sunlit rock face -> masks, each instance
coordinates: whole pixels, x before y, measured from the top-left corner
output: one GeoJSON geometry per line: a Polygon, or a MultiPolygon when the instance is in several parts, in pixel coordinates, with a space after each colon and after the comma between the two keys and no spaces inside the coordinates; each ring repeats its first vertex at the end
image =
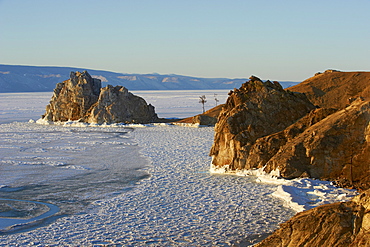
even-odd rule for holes
{"type": "Polygon", "coordinates": [[[149,104],[149,106],[143,98],[136,96],[129,92],[125,87],[119,86],[114,87],[110,85],[102,89],[98,100],[92,107],[88,113],[86,118],[86,122],[99,124],[104,123],[147,123],[155,121],[158,119],[153,106],[149,104]]]}
{"type": "Polygon", "coordinates": [[[105,123],[148,123],[158,119],[153,106],[147,104],[145,100],[140,97],[134,95],[125,88],[121,86],[114,87],[110,85],[101,89],[101,80],[91,77],[87,71],[81,72],[71,72],[70,79],[56,85],[50,104],[46,108],[46,112],[42,119],[55,122],[60,121],[78,120],[83,122],[100,124],[105,123]]]}
{"type": "Polygon", "coordinates": [[[215,138],[210,154],[213,158],[212,165],[216,168],[223,168],[230,171],[249,169],[262,168],[264,172],[287,178],[308,177],[336,181],[342,186],[364,190],[370,188],[370,180],[369,176],[370,168],[370,139],[369,135],[370,127],[370,102],[361,97],[343,109],[339,110],[332,108],[317,108],[312,105],[303,94],[282,90],[278,83],[264,82],[252,76],[250,81],[244,84],[240,89],[232,91],[218,119],[215,129],[215,138]]]}
{"type": "Polygon", "coordinates": [[[288,92],[284,90],[278,82],[262,81],[259,78],[252,76],[249,81],[243,84],[241,88],[230,91],[229,97],[220,114],[215,129],[215,133],[214,142],[210,154],[213,158],[212,164],[217,167],[222,167],[227,166],[231,170],[259,168],[264,162],[250,162],[249,158],[249,154],[258,139],[282,131],[316,107],[308,101],[304,94],[288,92]]]}
{"type": "Polygon", "coordinates": [[[97,101],[99,97],[101,86],[101,81],[90,76],[87,71],[81,72],[70,72],[70,79],[63,82],[57,84],[53,95],[49,105],[47,105],[45,114],[44,119],[55,122],[60,121],[76,120],[83,119],[90,108],[97,101]]]}
{"type": "Polygon", "coordinates": [[[324,247],[339,246],[350,246],[354,247],[361,246],[370,246],[370,189],[363,193],[352,200],[347,202],[343,202],[324,205],[299,213],[288,221],[280,225],[279,229],[266,239],[256,245],[256,247],[279,246],[293,247],[298,246],[320,246],[324,247]]]}
{"type": "Polygon", "coordinates": [[[370,100],[370,72],[343,72],[335,70],[327,70],[322,73],[316,73],[316,75],[307,79],[301,83],[287,89],[291,91],[305,93],[309,100],[314,104],[320,107],[342,109],[348,106],[349,103],[355,99],[360,97],[366,100],[370,100]]]}

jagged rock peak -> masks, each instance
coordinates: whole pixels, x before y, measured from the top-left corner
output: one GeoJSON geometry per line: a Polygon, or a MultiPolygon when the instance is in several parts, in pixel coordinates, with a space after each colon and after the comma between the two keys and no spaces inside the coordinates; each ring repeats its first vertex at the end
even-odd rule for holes
{"type": "Polygon", "coordinates": [[[57,84],[52,97],[50,104],[46,108],[46,112],[44,116],[44,119],[55,122],[55,121],[59,121],[78,120],[84,117],[89,109],[98,99],[101,87],[101,81],[98,79],[92,78],[87,71],[81,72],[70,72],[70,79],[57,84]]]}
{"type": "Polygon", "coordinates": [[[251,164],[246,163],[249,151],[253,144],[258,138],[281,131],[298,120],[310,111],[315,108],[303,94],[289,92],[284,90],[278,82],[273,82],[269,81],[263,82],[258,77],[252,76],[249,81],[245,82],[241,87],[230,92],[227,101],[220,114],[215,129],[215,139],[210,154],[213,158],[213,165],[217,167],[229,166],[232,170],[248,168],[249,170],[251,164]]]}

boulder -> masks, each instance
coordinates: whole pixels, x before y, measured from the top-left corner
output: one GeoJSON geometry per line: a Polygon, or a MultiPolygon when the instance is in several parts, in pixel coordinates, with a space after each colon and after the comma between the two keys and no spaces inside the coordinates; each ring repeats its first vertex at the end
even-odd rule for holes
{"type": "Polygon", "coordinates": [[[98,100],[90,109],[86,117],[84,122],[101,124],[104,123],[149,123],[157,120],[158,118],[155,112],[154,107],[150,104],[148,105],[144,99],[140,97],[136,96],[129,92],[126,88],[119,86],[114,87],[110,85],[106,87],[101,89],[100,95],[98,100]]]}
{"type": "Polygon", "coordinates": [[[217,118],[212,117],[205,115],[197,115],[192,118],[192,124],[197,124],[201,125],[214,126],[216,124],[217,120],[217,118]]]}
{"type": "Polygon", "coordinates": [[[304,247],[319,246],[323,247],[344,246],[354,247],[361,246],[370,246],[370,190],[367,190],[350,201],[324,205],[299,213],[286,222],[280,225],[280,228],[267,238],[254,247],[269,247],[273,246],[280,247],[291,247],[300,246],[304,247]]]}
{"type": "Polygon", "coordinates": [[[187,123],[203,125],[213,126],[217,123],[218,117],[224,105],[225,104],[221,104],[215,107],[214,107],[202,114],[175,121],[174,122],[175,124],[180,123],[187,123]]]}
{"type": "Polygon", "coordinates": [[[213,145],[209,154],[213,157],[212,164],[216,167],[226,167],[231,170],[247,169],[256,168],[257,164],[248,162],[249,153],[253,146],[259,138],[273,134],[282,131],[289,126],[294,123],[316,107],[309,102],[304,94],[288,92],[284,90],[278,82],[262,81],[253,75],[249,81],[243,84],[240,89],[236,89],[230,92],[227,101],[218,117],[218,121],[215,127],[215,136],[213,145]]]}
{"type": "Polygon", "coordinates": [[[145,100],[140,97],[134,95],[125,88],[121,86],[114,87],[110,85],[101,89],[101,81],[91,77],[87,71],[83,72],[71,72],[70,79],[56,85],[50,104],[46,108],[46,112],[42,119],[49,121],[61,121],[78,120],[82,122],[102,124],[103,123],[147,123],[155,121],[158,119],[153,106],[147,104],[145,100]]]}

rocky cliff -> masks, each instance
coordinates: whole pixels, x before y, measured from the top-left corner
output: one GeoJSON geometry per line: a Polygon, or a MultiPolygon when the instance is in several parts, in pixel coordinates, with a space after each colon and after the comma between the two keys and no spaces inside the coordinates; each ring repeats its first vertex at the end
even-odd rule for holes
{"type": "Polygon", "coordinates": [[[278,82],[262,81],[259,78],[252,76],[249,81],[243,84],[241,88],[230,91],[229,97],[220,114],[215,129],[214,143],[210,152],[210,154],[213,158],[212,164],[217,167],[225,167],[225,169],[233,170],[259,168],[261,163],[251,162],[248,155],[258,139],[284,130],[286,128],[315,108],[303,94],[285,91],[278,82]]]}
{"type": "Polygon", "coordinates": [[[83,72],[71,72],[70,79],[56,85],[50,104],[46,108],[46,112],[42,119],[55,122],[60,121],[77,120],[89,123],[116,123],[120,122],[137,123],[146,123],[154,121],[158,119],[153,106],[147,104],[143,98],[134,95],[125,88],[121,86],[114,87],[109,85],[101,89],[101,81],[91,77],[87,71],[83,72]]]}
{"type": "MultiPolygon", "coordinates": [[[[370,182],[369,178],[370,170],[370,102],[359,99],[347,107],[332,114],[325,109],[320,109],[312,112],[307,116],[288,128],[284,132],[276,135],[283,137],[278,139],[282,144],[274,155],[265,164],[264,171],[269,172],[277,170],[280,172],[280,176],[287,178],[292,178],[304,176],[326,180],[335,180],[341,183],[347,187],[354,187],[358,189],[366,189],[370,188],[370,182]],[[297,126],[302,126],[302,122],[326,110],[325,114],[313,121],[306,125],[306,128],[297,128],[297,126]],[[297,134],[296,136],[289,134],[292,132],[297,134]],[[298,133],[304,129],[303,133],[298,133]]],[[[264,143],[274,143],[278,140],[273,141],[267,141],[264,143]]],[[[276,138],[275,136],[269,138],[276,138]]]]}
{"type": "Polygon", "coordinates": [[[347,73],[329,70],[324,73],[318,74],[302,83],[285,91],[277,83],[265,82],[253,77],[239,89],[232,91],[218,119],[215,129],[214,143],[210,152],[213,158],[212,165],[229,171],[245,169],[262,168],[265,172],[286,178],[309,177],[327,180],[334,180],[341,186],[359,189],[367,191],[348,202],[325,205],[300,213],[284,224],[272,235],[257,245],[258,247],[275,246],[370,246],[370,103],[369,98],[370,78],[368,73],[356,72],[347,73]],[[309,102],[308,97],[313,103],[309,102]]]}
{"type": "Polygon", "coordinates": [[[298,246],[305,247],[319,246],[323,247],[350,246],[348,247],[366,246],[370,246],[370,190],[368,190],[350,201],[324,205],[299,213],[288,221],[280,225],[280,228],[267,238],[254,247],[294,247],[298,246]]]}
{"type": "MultiPolygon", "coordinates": [[[[216,125],[214,143],[209,154],[213,157],[212,165],[216,167],[231,171],[236,170],[262,168],[265,172],[274,174],[285,178],[308,177],[337,181],[341,186],[367,190],[370,186],[370,169],[369,165],[370,161],[370,102],[365,100],[365,93],[341,110],[330,108],[315,108],[303,94],[282,90],[277,83],[263,82],[255,77],[251,77],[250,81],[242,85],[241,89],[232,91],[220,115],[216,125]]],[[[337,72],[330,73],[335,76],[337,72]]]]}
{"type": "Polygon", "coordinates": [[[350,104],[352,100],[361,97],[366,100],[370,100],[370,72],[343,72],[335,70],[327,70],[322,73],[316,73],[316,75],[295,86],[288,88],[289,91],[305,93],[312,103],[321,107],[342,109],[350,104]]]}

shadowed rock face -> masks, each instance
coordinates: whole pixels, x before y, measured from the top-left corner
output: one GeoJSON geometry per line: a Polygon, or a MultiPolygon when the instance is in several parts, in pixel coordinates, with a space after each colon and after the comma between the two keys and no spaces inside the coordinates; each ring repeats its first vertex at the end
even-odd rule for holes
{"type": "Polygon", "coordinates": [[[212,162],[214,166],[219,167],[227,166],[232,170],[257,168],[257,164],[248,160],[250,150],[259,138],[279,132],[286,128],[315,108],[303,94],[284,91],[278,82],[262,82],[259,78],[252,76],[249,81],[243,84],[241,88],[230,92],[229,97],[220,114],[215,129],[215,135],[214,142],[210,154],[213,158],[212,162]]]}
{"type": "Polygon", "coordinates": [[[303,175],[326,180],[338,180],[347,181],[357,188],[364,189],[369,188],[370,160],[370,101],[357,100],[346,108],[329,115],[311,126],[307,125],[307,128],[301,133],[292,138],[285,134],[288,133],[303,121],[303,119],[284,131],[284,134],[279,133],[282,138],[278,138],[282,144],[278,150],[266,163],[264,170],[269,173],[274,170],[279,170],[282,177],[289,178],[295,178],[303,175]],[[283,140],[287,140],[284,145],[283,140]]]}
{"type": "Polygon", "coordinates": [[[355,197],[352,201],[324,205],[299,213],[288,221],[280,225],[280,228],[267,238],[254,247],[293,247],[300,246],[304,247],[319,246],[325,247],[342,246],[350,246],[354,247],[361,246],[370,246],[370,189],[360,195],[355,197]]]}
{"type": "Polygon", "coordinates": [[[50,104],[46,108],[46,112],[43,118],[49,121],[59,121],[78,120],[89,123],[117,123],[121,122],[136,123],[148,123],[158,119],[153,106],[147,103],[142,98],[129,93],[127,89],[121,86],[114,87],[110,85],[101,89],[101,81],[90,76],[87,71],[81,72],[71,72],[70,79],[56,85],[50,104]]]}

